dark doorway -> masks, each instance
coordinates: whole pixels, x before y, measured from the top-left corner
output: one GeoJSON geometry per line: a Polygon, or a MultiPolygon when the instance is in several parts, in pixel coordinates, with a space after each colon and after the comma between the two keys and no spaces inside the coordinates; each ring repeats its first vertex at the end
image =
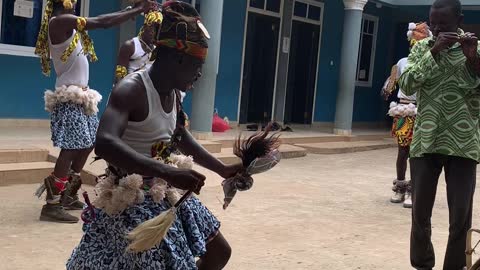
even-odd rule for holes
{"type": "Polygon", "coordinates": [[[279,18],[258,14],[253,12],[249,12],[248,17],[248,25],[245,45],[244,68],[243,68],[241,101],[240,112],[240,123],[262,123],[270,121],[272,110],[272,103],[274,90],[277,61],[277,57],[280,19],[279,18]]]}
{"type": "Polygon", "coordinates": [[[311,124],[317,73],[319,43],[320,27],[319,25],[292,20],[292,29],[288,76],[284,123],[307,124],[311,124]]]}

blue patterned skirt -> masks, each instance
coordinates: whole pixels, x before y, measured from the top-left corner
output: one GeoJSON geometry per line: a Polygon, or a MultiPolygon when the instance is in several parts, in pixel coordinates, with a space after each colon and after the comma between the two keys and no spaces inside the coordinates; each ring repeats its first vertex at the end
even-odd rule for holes
{"type": "Polygon", "coordinates": [[[69,102],[70,103],[58,103],[51,114],[51,127],[52,139],[54,146],[63,149],[67,149],[71,150],[76,149],[85,149],[93,147],[95,143],[96,132],[98,127],[99,122],[96,115],[89,115],[85,114],[83,106],[69,102]]]}
{"type": "Polygon", "coordinates": [[[206,207],[195,197],[188,199],[177,211],[177,217],[162,243],[148,251],[140,253],[132,253],[125,251],[129,243],[125,235],[143,222],[158,215],[162,212],[168,210],[171,206],[166,200],[161,203],[155,203],[150,195],[146,195],[144,203],[127,208],[122,214],[112,217],[108,216],[103,210],[96,209],[96,220],[92,223],[83,225],[84,235],[80,243],[74,250],[66,265],[68,270],[118,269],[125,270],[135,269],[154,270],[196,270],[195,258],[205,254],[207,242],[216,236],[220,227],[220,223],[206,207]]]}

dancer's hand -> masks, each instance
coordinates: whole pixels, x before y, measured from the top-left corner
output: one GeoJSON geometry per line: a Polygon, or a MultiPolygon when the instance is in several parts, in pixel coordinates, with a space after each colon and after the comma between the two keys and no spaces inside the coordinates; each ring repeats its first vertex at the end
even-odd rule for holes
{"type": "Polygon", "coordinates": [[[219,175],[225,179],[227,179],[232,177],[241,172],[244,168],[242,163],[238,163],[236,164],[228,165],[224,165],[224,167],[218,173],[219,175]]]}
{"type": "Polygon", "coordinates": [[[135,8],[139,8],[142,9],[144,14],[146,14],[153,10],[158,10],[158,4],[156,1],[146,0],[137,0],[135,4],[135,8]]]}
{"type": "Polygon", "coordinates": [[[206,177],[203,175],[193,170],[179,169],[175,168],[171,168],[167,173],[167,174],[164,178],[168,183],[174,187],[179,189],[192,191],[199,194],[202,187],[204,186],[206,177]]]}
{"type": "Polygon", "coordinates": [[[456,42],[460,41],[460,37],[459,37],[458,33],[452,32],[443,32],[438,35],[438,36],[432,49],[431,48],[431,52],[434,56],[436,55],[440,52],[449,48],[455,44],[456,42]]]}

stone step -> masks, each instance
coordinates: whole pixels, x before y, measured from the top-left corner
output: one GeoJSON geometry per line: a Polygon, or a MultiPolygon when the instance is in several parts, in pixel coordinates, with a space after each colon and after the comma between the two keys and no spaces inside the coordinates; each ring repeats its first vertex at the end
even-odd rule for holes
{"type": "Polygon", "coordinates": [[[366,141],[361,141],[339,142],[320,143],[306,144],[299,144],[295,145],[306,149],[308,153],[315,154],[338,154],[358,152],[376,150],[389,148],[394,147],[397,145],[393,139],[382,139],[384,140],[366,141]]]}
{"type": "MultiPolygon", "coordinates": [[[[344,135],[336,135],[310,136],[296,136],[289,133],[282,133],[281,139],[284,144],[296,145],[305,144],[325,143],[338,142],[363,141],[382,140],[386,138],[390,137],[390,133],[386,132],[385,133],[371,134],[342,136],[344,135]]],[[[221,143],[223,148],[232,148],[235,141],[234,139],[216,139],[215,142],[221,143]]]]}
{"type": "Polygon", "coordinates": [[[0,149],[0,164],[20,163],[31,162],[40,162],[47,161],[48,155],[49,154],[48,150],[36,148],[32,148],[30,149],[0,149]]]}
{"type": "Polygon", "coordinates": [[[205,149],[211,153],[220,153],[222,149],[222,143],[205,140],[197,140],[197,142],[201,144],[205,149]]]}
{"type": "Polygon", "coordinates": [[[387,132],[386,133],[374,134],[356,135],[349,136],[348,140],[345,141],[348,141],[352,142],[363,141],[378,141],[391,138],[391,134],[387,132]]]}
{"type": "Polygon", "coordinates": [[[44,162],[26,162],[18,163],[0,164],[0,186],[12,185],[17,184],[26,184],[41,183],[45,177],[49,175],[53,171],[55,164],[50,162],[42,161],[44,162]]]}
{"type": "MultiPolygon", "coordinates": [[[[307,151],[304,149],[300,147],[286,144],[282,144],[280,148],[280,150],[283,159],[287,159],[303,157],[307,155],[307,151]]],[[[213,155],[223,162],[227,164],[231,164],[241,161],[238,157],[233,154],[233,148],[222,148],[222,151],[213,155]]]]}

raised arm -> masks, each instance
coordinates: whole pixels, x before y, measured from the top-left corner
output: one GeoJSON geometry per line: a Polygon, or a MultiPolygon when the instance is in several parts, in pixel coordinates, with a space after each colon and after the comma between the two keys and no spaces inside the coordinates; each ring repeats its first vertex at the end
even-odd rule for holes
{"type": "MultiPolygon", "coordinates": [[[[151,10],[155,8],[158,4],[154,1],[148,0],[144,0],[136,3],[136,5],[132,9],[124,10],[112,13],[100,15],[96,17],[91,17],[87,18],[85,27],[83,28],[86,30],[92,30],[102,28],[110,28],[125,22],[130,19],[134,18],[143,12],[146,13],[151,10]]],[[[77,21],[79,17],[75,15],[71,14],[62,14],[64,15],[53,17],[50,23],[50,27],[62,33],[70,32],[75,29],[77,29],[77,21]]]]}
{"type": "Polygon", "coordinates": [[[110,97],[108,106],[102,117],[97,133],[95,153],[113,165],[124,169],[131,173],[135,173],[146,176],[159,177],[165,180],[171,185],[184,190],[191,190],[198,193],[203,185],[206,177],[192,170],[185,170],[177,169],[159,162],[151,158],[145,156],[137,152],[120,139],[128,125],[129,116],[139,105],[143,106],[142,100],[138,98],[142,90],[138,79],[130,77],[121,81],[112,92],[110,97]]]}

